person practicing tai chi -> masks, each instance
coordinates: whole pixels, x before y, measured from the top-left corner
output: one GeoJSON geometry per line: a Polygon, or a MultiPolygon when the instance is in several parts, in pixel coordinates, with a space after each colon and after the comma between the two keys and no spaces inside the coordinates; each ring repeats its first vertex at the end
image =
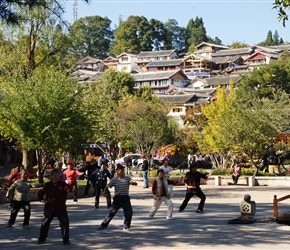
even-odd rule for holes
{"type": "Polygon", "coordinates": [[[185,198],[182,204],[179,208],[179,212],[182,212],[186,207],[190,199],[195,195],[200,198],[200,202],[198,207],[196,211],[198,213],[203,213],[204,204],[206,199],[206,197],[202,191],[200,187],[200,178],[207,179],[210,174],[208,175],[203,174],[198,171],[197,170],[198,164],[195,162],[190,165],[190,171],[186,173],[185,177],[183,178],[182,182],[186,187],[187,188],[185,198]]]}
{"type": "Polygon", "coordinates": [[[152,186],[152,192],[154,200],[152,209],[151,210],[149,214],[148,218],[153,218],[163,201],[166,204],[167,208],[167,215],[166,219],[169,220],[175,219],[172,216],[174,204],[170,198],[170,196],[168,188],[168,184],[174,185],[178,183],[180,181],[176,180],[177,181],[170,180],[164,177],[164,170],[162,169],[158,169],[157,174],[158,172],[158,178],[155,179],[152,186]]]}
{"type": "Polygon", "coordinates": [[[115,192],[112,205],[111,206],[108,213],[98,229],[99,230],[103,230],[107,228],[110,222],[113,218],[120,208],[123,208],[124,213],[124,217],[123,230],[126,231],[130,231],[131,222],[133,213],[129,193],[129,186],[131,185],[135,185],[135,187],[138,183],[132,180],[130,176],[125,175],[125,173],[124,166],[117,164],[116,168],[117,174],[117,176],[111,179],[107,186],[106,185],[104,192],[104,196],[108,192],[108,188],[112,188],[113,187],[115,188],[115,192]]]}

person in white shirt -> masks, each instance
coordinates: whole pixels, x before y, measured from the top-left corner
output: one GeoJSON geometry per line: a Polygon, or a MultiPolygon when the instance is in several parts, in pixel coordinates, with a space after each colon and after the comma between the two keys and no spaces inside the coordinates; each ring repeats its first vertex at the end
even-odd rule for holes
{"type": "MultiPolygon", "coordinates": [[[[159,169],[163,169],[164,173],[164,179],[169,179],[170,173],[172,171],[179,168],[180,167],[174,168],[173,168],[167,164],[169,164],[169,163],[168,159],[164,159],[163,161],[163,165],[159,167],[159,169]]],[[[173,197],[173,193],[172,195],[173,189],[173,185],[169,184],[168,186],[168,190],[171,197],[173,197]]]]}

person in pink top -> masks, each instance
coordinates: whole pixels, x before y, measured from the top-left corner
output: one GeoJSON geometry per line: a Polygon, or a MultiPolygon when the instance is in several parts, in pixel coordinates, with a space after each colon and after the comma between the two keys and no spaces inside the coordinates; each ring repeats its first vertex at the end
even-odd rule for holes
{"type": "Polygon", "coordinates": [[[73,199],[74,203],[77,203],[77,176],[83,175],[85,173],[82,173],[77,170],[73,168],[73,164],[69,162],[67,165],[67,169],[62,173],[66,176],[66,181],[69,186],[70,190],[70,191],[74,193],[74,197],[73,199]]]}

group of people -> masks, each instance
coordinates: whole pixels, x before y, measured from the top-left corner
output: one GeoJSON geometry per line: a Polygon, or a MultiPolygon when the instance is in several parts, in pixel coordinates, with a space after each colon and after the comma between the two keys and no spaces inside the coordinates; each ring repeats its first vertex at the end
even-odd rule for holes
{"type": "MultiPolygon", "coordinates": [[[[38,193],[38,197],[39,201],[44,203],[44,215],[41,223],[40,232],[38,240],[38,244],[44,244],[48,235],[50,224],[54,217],[59,219],[62,236],[63,244],[70,245],[69,234],[69,220],[66,206],[67,194],[75,190],[77,185],[72,180],[77,175],[81,175],[85,173],[72,168],[72,165],[68,164],[66,170],[62,173],[58,165],[50,173],[51,181],[44,184],[43,188],[38,193]],[[63,174],[66,178],[65,180],[61,179],[63,174]]],[[[97,209],[99,205],[99,200],[101,192],[106,197],[108,212],[97,230],[105,230],[120,208],[124,210],[124,216],[123,231],[130,231],[133,212],[129,194],[129,186],[138,184],[131,177],[125,174],[124,166],[117,164],[116,169],[116,176],[112,176],[107,169],[107,164],[102,162],[100,168],[95,169],[90,175],[89,180],[89,184],[94,186],[95,190],[95,208],[97,209]],[[114,196],[111,203],[110,189],[114,187],[114,196]]],[[[153,205],[149,213],[148,218],[153,218],[163,201],[167,206],[167,214],[166,219],[172,220],[173,206],[170,193],[169,185],[175,185],[181,181],[186,187],[186,194],[184,200],[179,208],[179,212],[184,211],[190,199],[195,195],[200,198],[200,202],[196,211],[198,213],[202,213],[206,197],[200,187],[200,178],[207,179],[208,175],[205,175],[197,171],[198,164],[194,163],[190,165],[190,170],[183,178],[174,181],[169,179],[169,172],[173,170],[168,164],[168,160],[164,160],[163,164],[158,170],[158,175],[152,185],[153,205]]],[[[27,180],[27,171],[24,169],[21,173],[21,179],[14,182],[12,186],[8,189],[6,197],[10,197],[11,192],[15,191],[13,202],[13,207],[11,211],[10,218],[6,227],[12,227],[15,221],[18,212],[22,207],[24,210],[24,217],[23,228],[29,228],[30,208],[29,194],[30,184],[27,180]]],[[[146,187],[149,186],[149,182],[146,187]]]]}

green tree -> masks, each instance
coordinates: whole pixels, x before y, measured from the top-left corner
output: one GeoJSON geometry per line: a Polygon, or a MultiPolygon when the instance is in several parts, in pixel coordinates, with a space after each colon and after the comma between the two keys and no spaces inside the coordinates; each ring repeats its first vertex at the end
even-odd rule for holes
{"type": "Polygon", "coordinates": [[[87,129],[86,112],[83,102],[83,92],[81,87],[77,82],[66,75],[66,72],[58,70],[54,68],[41,68],[36,69],[29,77],[21,75],[6,78],[1,83],[2,98],[0,104],[0,112],[3,119],[1,121],[1,130],[3,137],[16,140],[20,149],[28,151],[32,150],[36,151],[40,176],[38,181],[42,182],[43,173],[44,169],[42,165],[42,156],[44,152],[55,152],[61,149],[66,150],[77,142],[87,129]]]}
{"type": "Polygon", "coordinates": [[[76,57],[81,58],[88,56],[97,58],[104,59],[108,56],[109,47],[113,39],[113,32],[110,27],[111,21],[107,17],[103,18],[99,16],[88,16],[83,18],[78,19],[70,28],[70,35],[69,33],[70,45],[69,50],[71,54],[76,55],[76,57]]]}
{"type": "Polygon", "coordinates": [[[230,45],[228,46],[232,49],[245,48],[250,46],[244,42],[236,41],[234,42],[230,45]]]}
{"type": "MultiPolygon", "coordinates": [[[[103,143],[107,143],[107,146],[111,145],[115,140],[117,135],[116,128],[112,125],[112,121],[114,118],[114,113],[121,100],[125,98],[129,95],[133,95],[133,88],[135,81],[129,73],[123,72],[117,72],[112,69],[108,69],[107,71],[102,74],[101,78],[96,81],[88,90],[85,99],[86,106],[92,111],[88,115],[92,129],[91,140],[96,142],[103,143]]],[[[110,152],[113,153],[112,157],[114,160],[116,156],[116,152],[110,152]]],[[[109,147],[107,151],[110,151],[109,147]]]]}
{"type": "MultiPolygon", "coordinates": [[[[25,15],[21,15],[18,11],[19,9],[44,7],[52,13],[58,13],[57,17],[62,21],[61,14],[59,14],[59,9],[63,14],[65,11],[60,2],[61,1],[53,0],[48,0],[50,1],[44,0],[1,0],[0,3],[0,19],[9,24],[18,24],[26,18],[25,15]]],[[[88,3],[89,0],[83,0],[88,3]]]]}
{"type": "Polygon", "coordinates": [[[284,28],[286,25],[286,21],[288,21],[288,15],[286,11],[288,11],[288,9],[290,6],[290,1],[288,0],[275,0],[274,4],[273,5],[273,9],[276,9],[278,12],[278,20],[281,21],[282,21],[284,28]]]}
{"type": "Polygon", "coordinates": [[[146,51],[151,51],[153,48],[153,34],[152,27],[147,19],[143,16],[129,16],[126,21],[122,21],[114,32],[115,40],[112,44],[110,50],[111,54],[115,55],[119,55],[120,53],[127,52],[138,54],[141,50],[146,51]]]}
{"type": "Polygon", "coordinates": [[[166,31],[167,40],[166,38],[167,44],[164,45],[165,50],[166,49],[175,49],[179,52],[184,52],[184,50],[186,46],[186,35],[185,28],[178,26],[178,22],[174,19],[168,19],[168,21],[164,23],[164,27],[166,31]]]}
{"type": "Polygon", "coordinates": [[[207,42],[208,40],[208,38],[206,34],[206,30],[204,26],[203,19],[198,17],[197,16],[195,20],[191,19],[189,21],[186,28],[187,42],[187,50],[191,52],[194,52],[194,47],[203,42],[207,42]]]}
{"type": "Polygon", "coordinates": [[[124,99],[120,104],[120,106],[116,109],[114,123],[117,128],[118,139],[123,147],[127,148],[131,144],[136,151],[146,155],[151,153],[152,149],[156,149],[168,142],[166,139],[170,135],[169,122],[167,115],[169,110],[163,102],[156,100],[152,102],[139,97],[135,97],[131,96],[131,98],[124,99]]]}

